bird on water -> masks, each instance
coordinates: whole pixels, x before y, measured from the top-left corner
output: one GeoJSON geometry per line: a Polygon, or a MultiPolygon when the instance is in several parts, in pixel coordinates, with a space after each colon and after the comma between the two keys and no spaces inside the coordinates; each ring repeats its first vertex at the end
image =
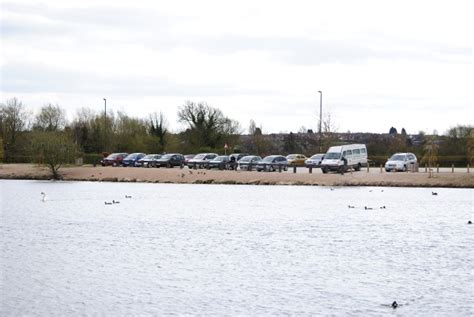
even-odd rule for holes
{"type": "Polygon", "coordinates": [[[46,195],[43,191],[42,193],[41,191],[42,199],[41,198],[42,202],[45,202],[46,200],[46,195]]]}

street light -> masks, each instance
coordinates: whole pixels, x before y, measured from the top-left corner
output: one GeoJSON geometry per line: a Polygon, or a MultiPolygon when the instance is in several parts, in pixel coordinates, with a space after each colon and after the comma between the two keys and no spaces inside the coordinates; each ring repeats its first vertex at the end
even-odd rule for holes
{"type": "Polygon", "coordinates": [[[105,137],[104,144],[104,151],[106,151],[107,135],[107,121],[106,102],[106,98],[103,98],[104,102],[104,132],[105,137]]]}
{"type": "Polygon", "coordinates": [[[318,92],[320,95],[320,114],[319,131],[319,151],[321,154],[322,150],[322,91],[318,91],[318,92]]]}

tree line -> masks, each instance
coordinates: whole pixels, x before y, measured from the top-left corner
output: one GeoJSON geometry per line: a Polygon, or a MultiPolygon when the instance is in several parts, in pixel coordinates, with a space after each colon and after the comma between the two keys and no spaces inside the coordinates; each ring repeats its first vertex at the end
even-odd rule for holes
{"type": "Polygon", "coordinates": [[[72,162],[75,157],[83,157],[86,163],[91,163],[100,159],[104,153],[119,152],[135,152],[154,153],[171,152],[188,153],[209,152],[224,153],[224,144],[229,145],[229,151],[255,154],[259,155],[301,153],[308,156],[320,152],[325,152],[329,146],[346,143],[367,143],[369,155],[376,160],[383,160],[395,152],[413,152],[423,161],[427,153],[432,153],[429,157],[455,157],[457,162],[472,163],[474,151],[474,131],[472,126],[457,126],[452,128],[444,135],[427,135],[421,132],[409,136],[403,128],[400,133],[392,126],[387,134],[360,133],[356,134],[336,132],[330,117],[322,123],[323,131],[319,134],[301,127],[298,133],[272,134],[264,134],[262,126],[251,120],[248,131],[244,131],[239,122],[228,117],[219,109],[202,102],[198,103],[187,101],[179,108],[177,114],[178,122],[183,124],[185,128],[178,132],[171,132],[168,121],[162,112],[154,112],[143,118],[132,117],[123,112],[102,113],[84,107],[77,112],[71,122],[67,120],[65,110],[58,105],[45,104],[36,115],[32,114],[22,102],[15,97],[0,105],[0,158],[4,163],[17,162],[38,162],[53,161],[50,156],[60,156],[59,161],[72,162]]]}

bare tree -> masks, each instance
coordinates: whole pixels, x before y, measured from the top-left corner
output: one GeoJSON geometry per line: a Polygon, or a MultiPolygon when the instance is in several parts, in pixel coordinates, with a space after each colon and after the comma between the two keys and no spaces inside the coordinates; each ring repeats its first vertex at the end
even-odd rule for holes
{"type": "Polygon", "coordinates": [[[473,164],[474,160],[474,128],[471,127],[471,129],[468,135],[467,140],[467,147],[466,151],[467,157],[469,164],[473,164]]]}
{"type": "Polygon", "coordinates": [[[150,115],[148,121],[148,130],[150,135],[154,137],[158,138],[159,147],[158,152],[164,151],[166,144],[166,138],[168,134],[168,123],[163,113],[162,112],[158,113],[155,112],[150,115]]]}
{"type": "Polygon", "coordinates": [[[185,136],[196,150],[202,147],[215,148],[219,147],[224,144],[226,138],[240,133],[240,124],[234,120],[225,117],[221,110],[216,108],[211,107],[205,103],[195,103],[188,101],[178,110],[178,121],[187,124],[188,128],[185,136]]]}
{"type": "Polygon", "coordinates": [[[262,131],[263,129],[261,125],[259,126],[258,127],[254,120],[250,120],[249,127],[249,136],[247,147],[247,151],[258,154],[258,155],[262,155],[268,152],[269,146],[269,145],[265,138],[262,131]]]}
{"type": "Polygon", "coordinates": [[[63,132],[46,132],[38,131],[33,133],[31,145],[31,150],[34,160],[39,164],[46,165],[50,170],[54,179],[60,179],[61,177],[58,171],[64,163],[72,162],[77,152],[77,146],[67,134],[63,132]]]}
{"type": "Polygon", "coordinates": [[[28,124],[29,114],[25,109],[21,101],[16,98],[13,98],[6,101],[6,103],[0,105],[0,138],[3,146],[4,160],[8,163],[13,157],[15,152],[19,135],[26,129],[28,124]]]}
{"type": "Polygon", "coordinates": [[[423,153],[422,161],[428,164],[429,172],[429,176],[431,179],[432,175],[432,168],[437,161],[438,157],[438,152],[439,146],[436,141],[436,140],[434,135],[427,138],[423,147],[424,155],[423,153]]]}
{"type": "Polygon", "coordinates": [[[337,141],[337,137],[336,135],[337,131],[337,127],[334,122],[334,121],[330,112],[327,112],[323,120],[322,129],[323,129],[322,152],[324,152],[337,141]]]}
{"type": "Polygon", "coordinates": [[[35,121],[33,128],[38,130],[47,131],[59,131],[63,129],[67,123],[65,110],[57,105],[55,106],[51,104],[47,104],[41,108],[40,113],[36,116],[35,121]]]}

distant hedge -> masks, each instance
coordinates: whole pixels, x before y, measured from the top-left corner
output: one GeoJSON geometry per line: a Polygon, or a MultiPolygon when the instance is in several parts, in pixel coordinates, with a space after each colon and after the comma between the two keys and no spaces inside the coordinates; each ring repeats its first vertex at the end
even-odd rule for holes
{"type": "Polygon", "coordinates": [[[82,156],[83,160],[83,164],[99,164],[103,157],[102,154],[98,154],[90,153],[88,154],[83,154],[82,156]]]}

